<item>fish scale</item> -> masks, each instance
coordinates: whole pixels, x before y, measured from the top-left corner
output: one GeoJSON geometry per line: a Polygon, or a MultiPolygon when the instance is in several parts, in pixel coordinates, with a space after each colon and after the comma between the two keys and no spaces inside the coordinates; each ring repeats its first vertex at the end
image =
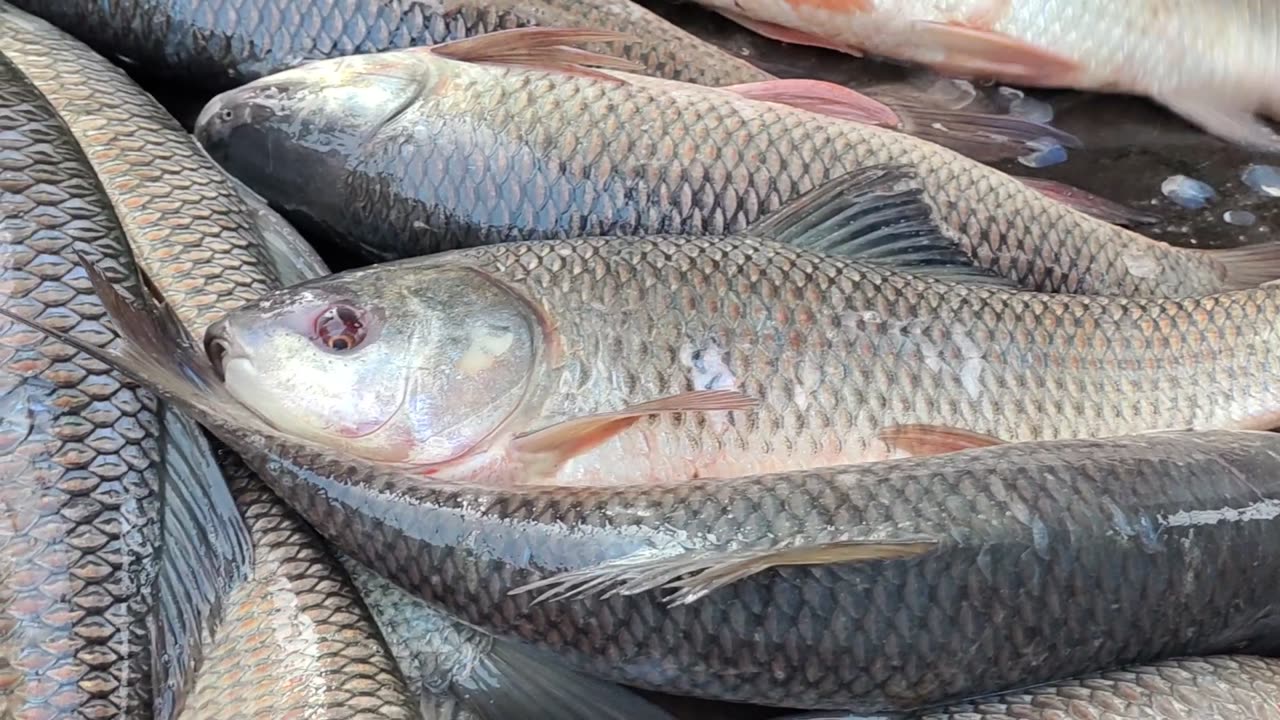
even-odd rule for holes
{"type": "MultiPolygon", "coordinates": [[[[0,321],[0,506],[6,511],[0,539],[0,716],[43,718],[150,718],[152,696],[150,625],[160,519],[159,479],[160,429],[155,399],[117,372],[61,343],[32,333],[16,324],[0,321]]],[[[0,306],[28,317],[37,317],[99,347],[117,339],[110,320],[77,263],[76,251],[90,255],[132,295],[139,290],[135,268],[122,232],[86,161],[47,101],[0,55],[0,306]]]]}
{"type": "Polygon", "coordinates": [[[220,163],[298,220],[381,261],[480,244],[593,235],[718,234],[739,232],[818,185],[872,165],[891,163],[914,172],[939,232],[983,268],[1040,291],[1184,298],[1254,284],[1234,273],[1268,275],[1270,264],[1261,257],[1229,263],[1230,252],[1174,248],[1090,217],[1040,194],[1017,179],[928,142],[889,130],[852,123],[776,104],[746,100],[724,91],[647,79],[621,82],[540,70],[455,61],[428,53],[394,52],[302,67],[223,94],[207,105],[196,133],[220,163]],[[262,164],[268,155],[278,163],[308,168],[306,184],[262,164]]]}
{"type": "Polygon", "coordinates": [[[115,0],[109,4],[90,0],[17,0],[14,4],[54,22],[105,53],[124,56],[151,71],[196,81],[209,88],[224,89],[297,65],[301,61],[433,44],[504,29],[537,25],[625,30],[635,38],[622,47],[622,54],[659,76],[714,85],[754,82],[771,78],[769,74],[704,42],[629,0],[321,0],[188,0],[178,3],[149,0],[115,0]]]}
{"type": "MultiPolygon", "coordinates": [[[[192,335],[198,338],[206,325],[279,283],[263,233],[281,231],[256,224],[262,209],[249,206],[224,174],[152,98],[99,55],[50,25],[0,2],[0,52],[15,62],[50,99],[85,150],[103,182],[143,267],[192,335]]],[[[303,710],[315,718],[416,718],[414,704],[377,629],[343,569],[301,519],[255,480],[236,468],[233,458],[225,458],[240,508],[251,526],[255,560],[252,576],[239,587],[227,612],[245,622],[221,624],[213,638],[214,669],[196,675],[196,717],[256,716],[257,706],[232,703],[234,695],[224,683],[241,678],[229,665],[248,664],[270,672],[255,678],[254,698],[270,707],[303,710]],[[251,659],[242,653],[251,647],[256,653],[251,659]]]]}

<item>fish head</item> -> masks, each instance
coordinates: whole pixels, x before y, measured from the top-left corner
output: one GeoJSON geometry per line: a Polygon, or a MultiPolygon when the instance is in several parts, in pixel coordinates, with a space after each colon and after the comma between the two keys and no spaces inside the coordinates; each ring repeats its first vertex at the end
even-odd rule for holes
{"type": "Polygon", "coordinates": [[[365,459],[424,467],[443,466],[475,456],[516,421],[531,394],[545,351],[546,328],[539,311],[516,290],[480,270],[462,266],[402,268],[403,263],[390,263],[313,280],[266,296],[231,313],[206,331],[205,349],[231,395],[278,430],[344,450],[365,459]]]}
{"type": "Polygon", "coordinates": [[[259,79],[215,96],[200,112],[193,132],[196,138],[217,162],[273,204],[289,209],[317,213],[316,203],[328,199],[334,212],[341,210],[343,194],[332,189],[341,187],[350,165],[364,155],[359,151],[388,124],[412,106],[430,80],[433,63],[425,56],[419,61],[413,53],[363,55],[314,61],[259,79]]]}

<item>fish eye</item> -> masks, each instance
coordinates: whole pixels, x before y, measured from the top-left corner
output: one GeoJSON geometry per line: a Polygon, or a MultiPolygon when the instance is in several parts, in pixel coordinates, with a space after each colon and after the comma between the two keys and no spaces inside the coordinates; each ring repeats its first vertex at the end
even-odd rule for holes
{"type": "Polygon", "coordinates": [[[224,108],[220,113],[221,119],[225,122],[229,122],[234,119],[234,111],[230,108],[224,108]]]}
{"type": "Polygon", "coordinates": [[[339,353],[351,350],[359,346],[367,336],[367,329],[359,314],[354,308],[344,305],[336,305],[328,308],[316,318],[314,325],[314,339],[331,351],[339,353]]]}

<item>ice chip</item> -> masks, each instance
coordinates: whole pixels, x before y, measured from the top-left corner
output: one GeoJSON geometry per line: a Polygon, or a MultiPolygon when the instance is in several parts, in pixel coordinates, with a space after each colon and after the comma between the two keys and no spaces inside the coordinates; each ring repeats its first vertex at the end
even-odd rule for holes
{"type": "Polygon", "coordinates": [[[1065,162],[1068,158],[1067,150],[1061,145],[1055,141],[1047,138],[1042,138],[1026,143],[1032,152],[1017,159],[1021,164],[1034,168],[1044,168],[1065,162]]]}
{"type": "Polygon", "coordinates": [[[1280,197],[1280,168],[1269,165],[1251,165],[1242,173],[1242,180],[1255,191],[1271,197],[1280,197]]]}
{"type": "Polygon", "coordinates": [[[1229,210],[1223,214],[1223,220],[1230,224],[1240,226],[1251,226],[1256,222],[1257,218],[1255,214],[1251,212],[1243,210],[1229,210]]]}
{"type": "Polygon", "coordinates": [[[967,106],[975,100],[977,96],[976,90],[971,82],[964,80],[940,79],[929,89],[928,94],[936,99],[940,104],[948,109],[957,110],[967,106]]]}
{"type": "Polygon", "coordinates": [[[1190,209],[1197,209],[1205,207],[1216,195],[1215,189],[1203,182],[1183,175],[1175,175],[1166,179],[1161,186],[1162,193],[1176,204],[1182,207],[1190,209]]]}
{"type": "Polygon", "coordinates": [[[1054,110],[1050,104],[1030,97],[1024,97],[1014,100],[1010,105],[1008,114],[1017,117],[1033,122],[1042,123],[1050,123],[1054,117],[1054,110]]]}

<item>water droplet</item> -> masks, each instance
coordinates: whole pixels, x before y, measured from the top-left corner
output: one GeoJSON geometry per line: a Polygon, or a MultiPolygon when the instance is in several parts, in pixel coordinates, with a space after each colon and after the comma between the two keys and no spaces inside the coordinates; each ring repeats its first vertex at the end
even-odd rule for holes
{"type": "Polygon", "coordinates": [[[1242,173],[1242,180],[1251,188],[1257,192],[1272,197],[1280,197],[1280,168],[1268,165],[1251,165],[1242,173]]]}
{"type": "Polygon", "coordinates": [[[936,99],[939,104],[951,110],[957,110],[966,106],[973,102],[977,96],[977,92],[971,81],[943,79],[938,81],[928,90],[928,94],[936,99]]]}
{"type": "Polygon", "coordinates": [[[1229,210],[1223,214],[1223,220],[1230,224],[1240,226],[1251,226],[1256,222],[1257,218],[1255,214],[1251,212],[1243,210],[1229,210]]]}
{"type": "Polygon", "coordinates": [[[1030,141],[1026,145],[1034,151],[1017,159],[1021,164],[1034,168],[1042,168],[1047,167],[1065,162],[1068,158],[1067,150],[1055,141],[1046,138],[1030,141]]]}
{"type": "Polygon", "coordinates": [[[1049,103],[1032,98],[1023,98],[1010,103],[1009,114],[1032,122],[1043,123],[1050,123],[1054,117],[1054,109],[1049,103]]]}
{"type": "Polygon", "coordinates": [[[1163,194],[1181,207],[1192,209],[1204,208],[1216,195],[1216,191],[1209,185],[1201,181],[1190,178],[1184,175],[1175,175],[1168,178],[1162,183],[1161,188],[1163,194]]]}
{"type": "Polygon", "coordinates": [[[1010,104],[1018,100],[1025,98],[1025,93],[1018,89],[1001,85],[997,90],[998,95],[1003,103],[1010,104]]]}

